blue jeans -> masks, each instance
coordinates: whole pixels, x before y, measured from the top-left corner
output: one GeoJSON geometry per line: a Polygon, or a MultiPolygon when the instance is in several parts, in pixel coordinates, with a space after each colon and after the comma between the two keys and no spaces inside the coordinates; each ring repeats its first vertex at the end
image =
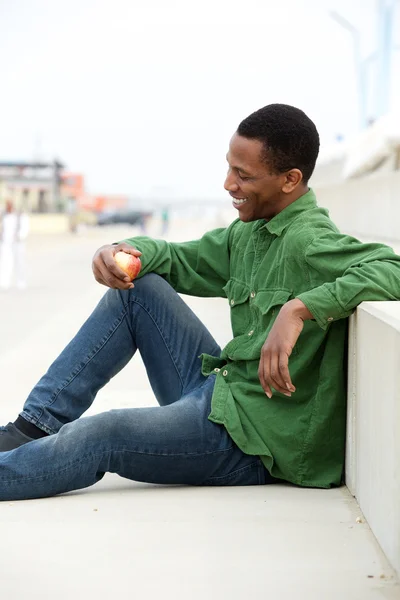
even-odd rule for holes
{"type": "Polygon", "coordinates": [[[45,497],[87,487],[99,481],[108,471],[132,480],[161,484],[222,485],[250,485],[274,482],[258,457],[244,454],[232,440],[224,427],[208,420],[215,377],[204,377],[201,373],[200,353],[219,355],[221,349],[206,328],[165,280],[154,274],[149,274],[135,282],[135,288],[129,291],[109,290],[73,339],[30,393],[21,415],[51,435],[31,442],[11,451],[0,453],[0,501],[45,497]],[[91,405],[98,391],[129,362],[138,349],[142,356],[152,388],[160,406],[113,410],[89,417],[79,418],[91,405]]]}

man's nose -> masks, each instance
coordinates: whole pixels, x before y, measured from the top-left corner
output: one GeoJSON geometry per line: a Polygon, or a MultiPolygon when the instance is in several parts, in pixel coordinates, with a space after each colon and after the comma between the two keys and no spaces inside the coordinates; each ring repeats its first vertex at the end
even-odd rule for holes
{"type": "Polygon", "coordinates": [[[231,170],[229,170],[226,177],[224,184],[224,188],[228,191],[232,192],[236,192],[239,188],[239,187],[234,176],[234,175],[231,170]]]}

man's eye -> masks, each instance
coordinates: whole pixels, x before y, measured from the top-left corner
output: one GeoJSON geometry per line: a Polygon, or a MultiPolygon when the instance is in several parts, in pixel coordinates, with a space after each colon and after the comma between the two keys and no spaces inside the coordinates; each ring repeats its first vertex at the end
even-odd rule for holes
{"type": "Polygon", "coordinates": [[[240,175],[240,173],[238,174],[240,179],[243,181],[247,181],[251,179],[250,177],[240,175]]]}

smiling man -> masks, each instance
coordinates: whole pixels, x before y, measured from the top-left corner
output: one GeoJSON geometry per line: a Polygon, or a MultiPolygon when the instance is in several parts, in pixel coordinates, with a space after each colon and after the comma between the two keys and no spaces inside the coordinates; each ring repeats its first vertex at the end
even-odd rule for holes
{"type": "Polygon", "coordinates": [[[33,389],[16,421],[0,429],[0,500],[44,497],[91,485],[109,471],[133,480],[167,484],[219,485],[251,485],[286,481],[300,486],[331,487],[342,483],[345,441],[347,316],[364,300],[399,300],[400,258],[384,245],[363,243],[339,232],[308,186],[319,151],[319,136],[314,124],[300,109],[277,103],[258,110],[243,121],[231,139],[227,156],[228,170],[225,186],[239,215],[229,227],[208,232],[201,239],[177,244],[141,236],[98,249],[92,262],[96,281],[110,288],[80,330],[33,389]],[[159,407],[115,410],[81,419],[100,389],[140,350],[159,407]],[[233,338],[222,351],[214,338],[177,294],[228,298],[231,314],[233,338]],[[118,267],[113,256],[120,250],[142,257],[142,270],[134,285],[118,267]]]}

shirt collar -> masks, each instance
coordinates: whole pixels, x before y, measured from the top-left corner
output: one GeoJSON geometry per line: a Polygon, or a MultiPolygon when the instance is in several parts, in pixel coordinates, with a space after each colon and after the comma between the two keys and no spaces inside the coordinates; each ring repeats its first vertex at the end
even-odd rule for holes
{"type": "Polygon", "coordinates": [[[317,205],[315,193],[311,188],[310,190],[284,209],[264,225],[267,230],[272,234],[280,236],[286,227],[298,216],[305,211],[316,207],[317,205]]]}

